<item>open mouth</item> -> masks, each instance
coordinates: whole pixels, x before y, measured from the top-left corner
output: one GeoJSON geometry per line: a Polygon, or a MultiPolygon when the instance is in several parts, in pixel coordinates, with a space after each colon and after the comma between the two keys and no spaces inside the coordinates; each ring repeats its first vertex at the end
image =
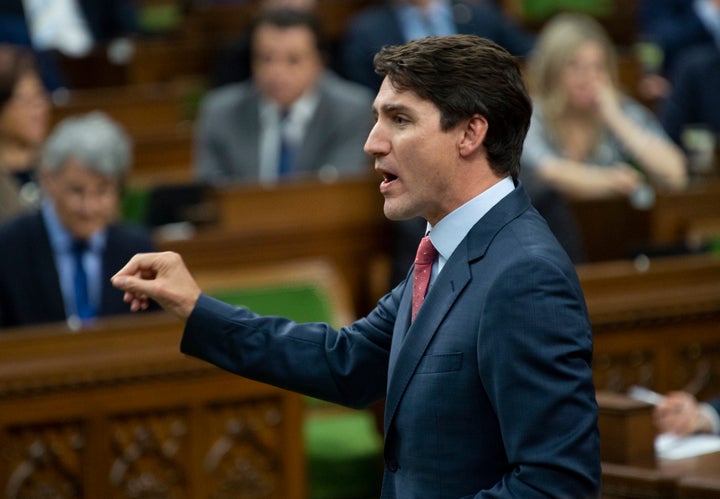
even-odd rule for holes
{"type": "Polygon", "coordinates": [[[389,183],[395,180],[397,180],[398,177],[395,175],[390,173],[384,172],[383,175],[383,182],[385,183],[389,183]]]}

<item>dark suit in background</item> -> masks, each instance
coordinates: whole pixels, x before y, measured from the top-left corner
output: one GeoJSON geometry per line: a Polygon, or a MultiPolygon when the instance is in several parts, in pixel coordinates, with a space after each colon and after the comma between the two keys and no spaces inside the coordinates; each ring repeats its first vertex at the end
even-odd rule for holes
{"type": "MultiPolygon", "coordinates": [[[[66,320],[64,303],[52,249],[42,215],[38,212],[19,217],[9,221],[0,228],[0,328],[53,322],[66,320]]],[[[100,306],[98,312],[100,316],[128,313],[128,308],[122,299],[122,292],[111,286],[110,278],[134,253],[153,251],[154,246],[147,232],[139,228],[120,225],[110,225],[107,230],[107,243],[102,258],[102,281],[100,306]]]]}
{"type": "Polygon", "coordinates": [[[720,139],[720,49],[714,45],[709,45],[688,51],[682,60],[678,62],[670,79],[671,85],[671,91],[666,101],[662,104],[660,112],[662,124],[668,134],[676,143],[683,145],[682,134],[686,126],[700,126],[709,129],[720,139]]]}
{"type": "MultiPolygon", "coordinates": [[[[364,85],[373,90],[378,90],[383,79],[375,73],[373,67],[373,57],[380,48],[386,45],[400,45],[407,42],[404,35],[399,17],[398,8],[392,0],[361,12],[350,22],[341,51],[339,64],[344,77],[364,85]]],[[[453,17],[457,34],[473,34],[491,39],[505,48],[514,55],[523,56],[529,52],[533,43],[532,37],[510,21],[496,4],[490,1],[474,2],[459,0],[451,0],[453,17]]]]}
{"type": "Polygon", "coordinates": [[[694,0],[642,0],[640,7],[640,33],[644,41],[655,43],[662,49],[664,58],[662,72],[667,76],[673,73],[676,62],[680,61],[687,50],[699,46],[713,44],[714,40],[712,35],[695,11],[694,0]]]}

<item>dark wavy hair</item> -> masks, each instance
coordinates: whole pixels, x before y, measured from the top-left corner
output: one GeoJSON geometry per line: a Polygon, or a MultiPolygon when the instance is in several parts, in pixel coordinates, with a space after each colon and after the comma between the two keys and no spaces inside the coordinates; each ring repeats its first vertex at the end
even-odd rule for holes
{"type": "Polygon", "coordinates": [[[488,129],[484,144],[490,166],[496,173],[518,177],[520,170],[520,158],[532,111],[532,105],[516,59],[503,48],[490,40],[473,35],[454,35],[419,39],[400,46],[387,46],[380,50],[374,58],[375,71],[382,76],[386,76],[397,91],[412,91],[421,98],[433,102],[440,112],[441,130],[447,130],[478,113],[488,121],[488,129]]]}

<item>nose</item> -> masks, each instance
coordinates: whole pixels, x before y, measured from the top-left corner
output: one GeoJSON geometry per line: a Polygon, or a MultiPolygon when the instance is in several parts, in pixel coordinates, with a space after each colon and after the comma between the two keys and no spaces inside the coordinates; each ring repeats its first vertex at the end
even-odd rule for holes
{"type": "Polygon", "coordinates": [[[380,123],[378,120],[374,125],[369,134],[364,146],[364,151],[371,156],[375,157],[388,154],[389,150],[389,141],[383,139],[380,127],[380,123]]]}

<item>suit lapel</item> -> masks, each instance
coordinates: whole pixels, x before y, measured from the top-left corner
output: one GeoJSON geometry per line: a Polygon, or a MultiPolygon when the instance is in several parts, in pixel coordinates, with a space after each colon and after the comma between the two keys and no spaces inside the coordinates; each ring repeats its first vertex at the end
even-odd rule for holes
{"type": "MultiPolygon", "coordinates": [[[[385,414],[385,434],[395,413],[398,404],[417,366],[421,360],[427,347],[462,290],[470,280],[470,272],[465,244],[461,244],[448,261],[429,291],[422,307],[413,323],[409,325],[412,293],[411,285],[406,286],[398,311],[398,320],[394,331],[389,363],[388,386],[385,414]]],[[[413,282],[410,277],[408,283],[413,282]]]]}
{"type": "Polygon", "coordinates": [[[235,112],[231,115],[235,123],[229,128],[236,131],[233,135],[233,155],[239,165],[244,177],[256,179],[258,177],[260,160],[259,137],[261,125],[260,114],[260,97],[258,92],[253,89],[245,89],[243,98],[237,103],[235,112]]]}
{"type": "Polygon", "coordinates": [[[59,281],[59,276],[49,238],[41,213],[38,211],[30,233],[32,242],[25,246],[33,254],[29,261],[36,262],[32,267],[35,276],[29,282],[42,283],[37,290],[37,309],[46,311],[46,316],[62,321],[66,316],[63,297],[59,281]]]}

